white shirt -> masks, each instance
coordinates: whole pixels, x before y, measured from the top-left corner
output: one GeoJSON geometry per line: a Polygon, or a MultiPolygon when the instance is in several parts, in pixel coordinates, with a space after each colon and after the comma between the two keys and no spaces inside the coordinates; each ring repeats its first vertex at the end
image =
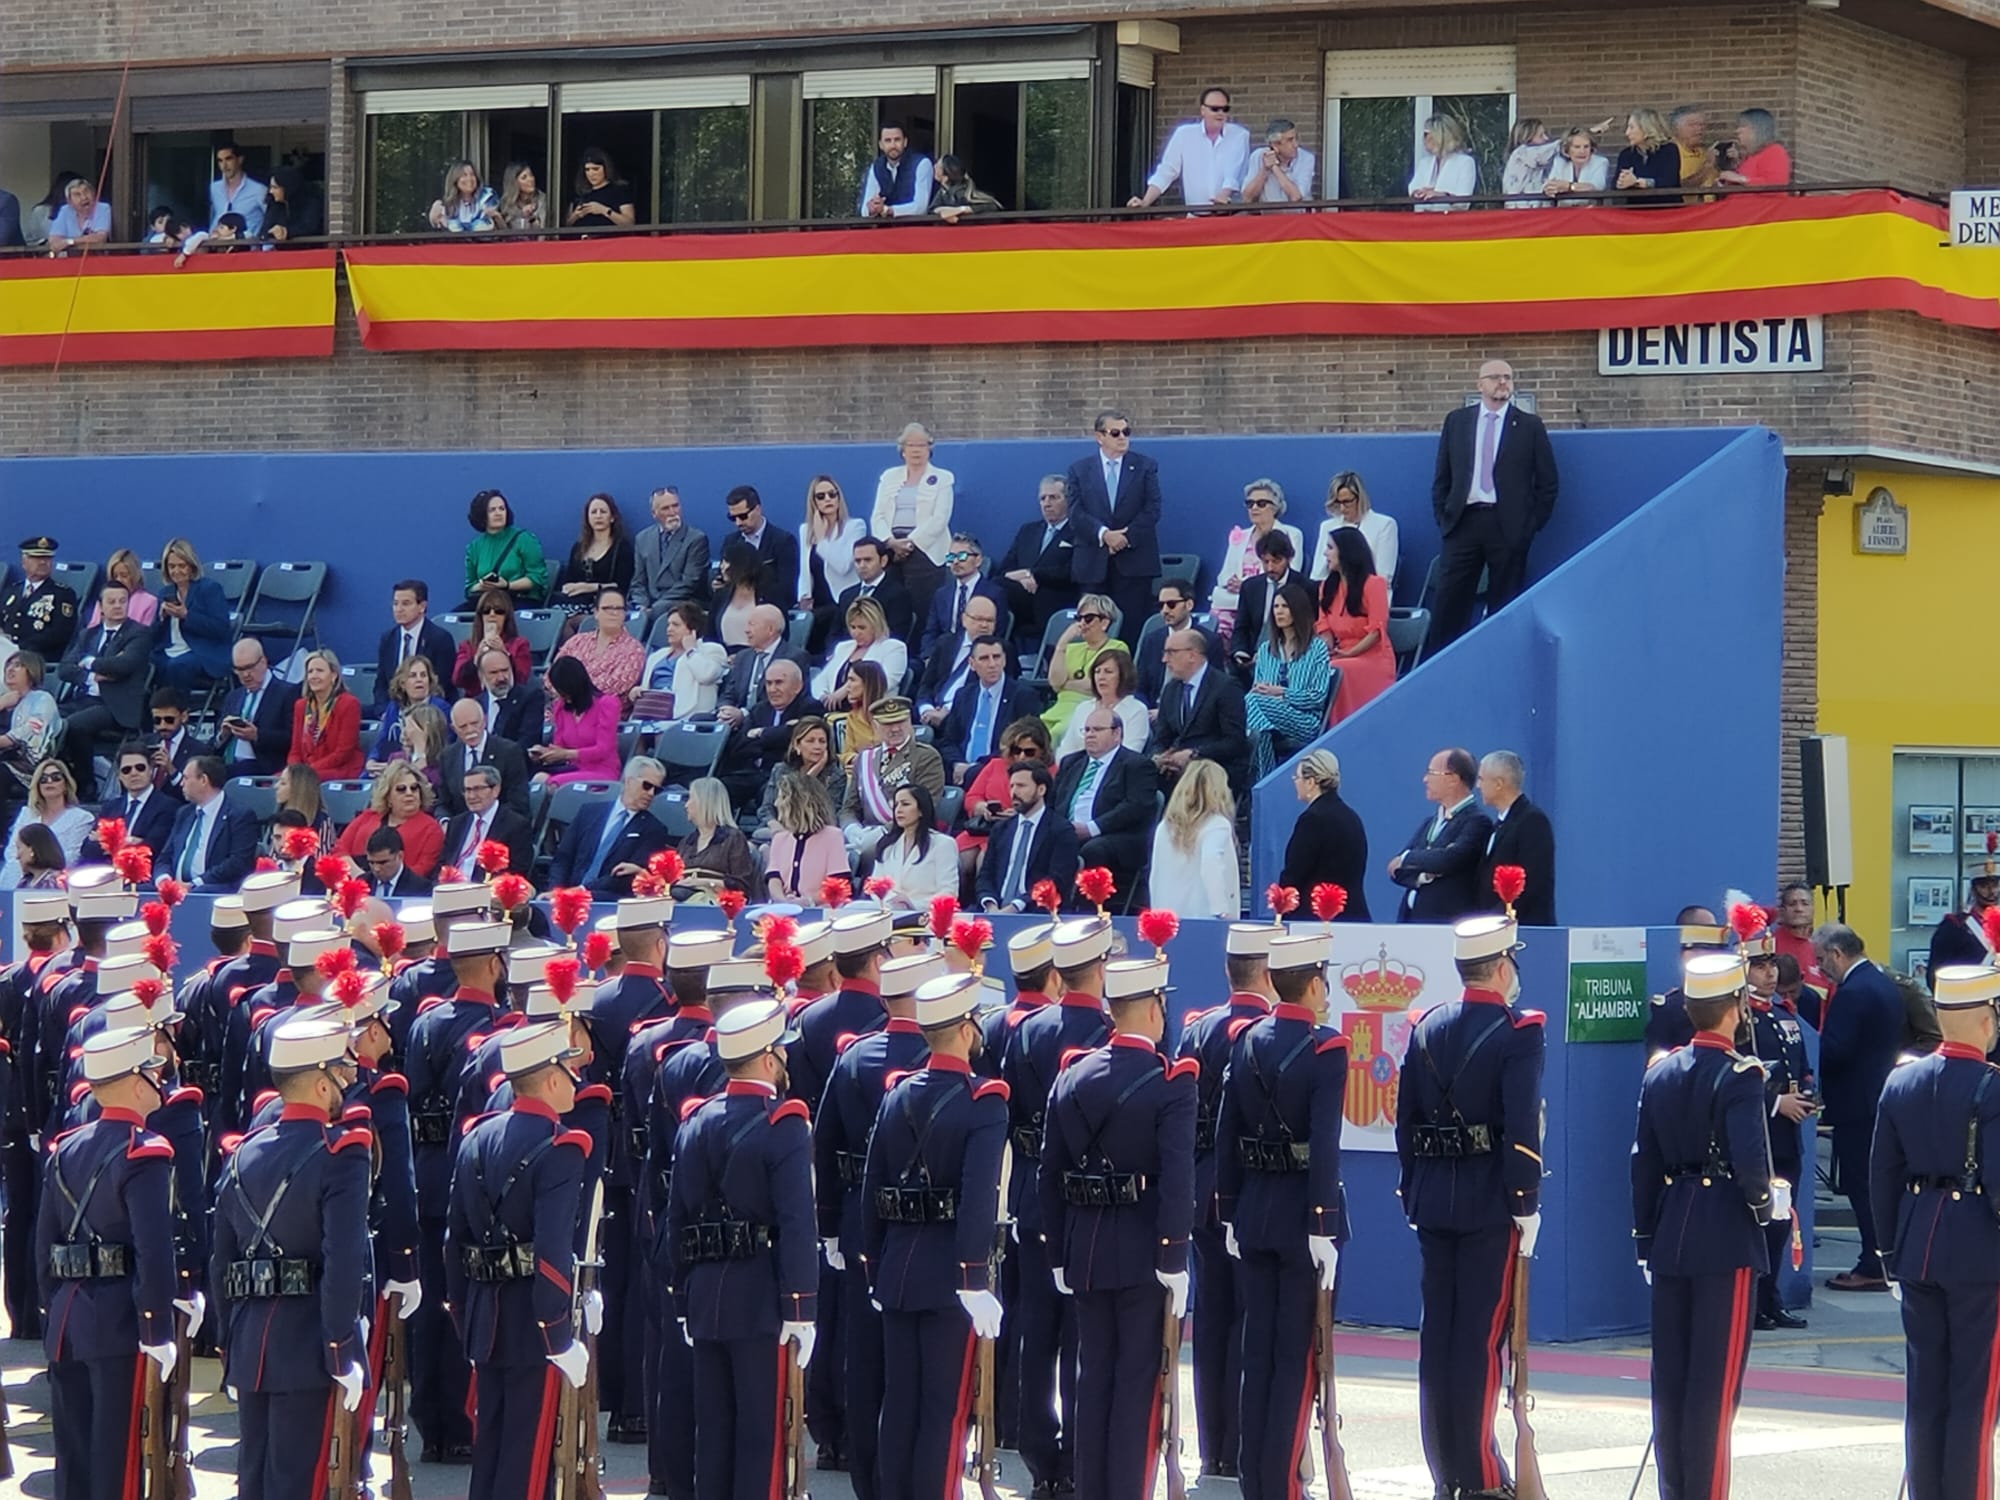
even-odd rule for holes
{"type": "Polygon", "coordinates": [[[904,909],[922,909],[933,896],[958,893],[959,885],[958,850],[951,836],[933,830],[924,856],[920,860],[899,837],[876,861],[873,873],[890,879],[894,885],[887,904],[904,909]]]}
{"type": "MultiPolygon", "coordinates": [[[[1095,803],[1107,780],[1109,763],[1115,756],[1116,750],[1092,759],[1098,769],[1087,788],[1081,778],[1078,783],[1079,795],[1069,813],[1070,821],[1084,825],[1093,838],[1101,832],[1093,817],[1095,803]]],[[[1087,766],[1082,776],[1090,777],[1087,766]]]]}
{"type": "MultiPolygon", "coordinates": [[[[1146,706],[1136,695],[1127,695],[1113,706],[1122,728],[1122,747],[1143,754],[1150,736],[1151,728],[1146,706]]],[[[1054,754],[1058,763],[1083,749],[1083,725],[1091,710],[1101,705],[1094,700],[1074,711],[1054,754]]]]}
{"type": "Polygon", "coordinates": [[[1497,461],[1504,436],[1505,419],[1511,409],[1511,402],[1495,410],[1482,401],[1477,409],[1479,417],[1474,429],[1471,459],[1471,476],[1466,503],[1468,507],[1495,505],[1498,497],[1491,487],[1481,487],[1481,448],[1488,440],[1488,428],[1490,423],[1496,474],[1497,461]]]}
{"type": "Polygon", "coordinates": [[[481,813],[469,813],[470,820],[463,844],[458,852],[459,857],[453,862],[469,873],[475,866],[475,857],[479,846],[488,836],[495,811],[499,804],[497,800],[481,813]]]}
{"type": "Polygon", "coordinates": [[[1005,909],[1024,910],[1031,884],[1026,877],[1033,843],[1039,832],[1039,825],[1047,811],[1048,804],[1046,800],[1031,814],[1017,814],[1006,863],[999,868],[997,884],[1005,909]],[[1022,889],[1010,900],[1007,894],[1007,881],[1014,858],[1023,850],[1031,851],[1022,855],[1022,889]]]}
{"type": "Polygon", "coordinates": [[[811,556],[816,552],[820,558],[827,587],[832,598],[837,600],[844,591],[860,581],[853,559],[853,545],[866,535],[866,524],[858,517],[851,517],[835,536],[815,542],[810,540],[807,522],[800,525],[800,563],[796,598],[807,598],[812,594],[811,556]]]}
{"type": "MultiPolygon", "coordinates": [[[[1312,152],[1301,146],[1290,164],[1283,166],[1283,171],[1304,199],[1312,199],[1317,160],[1312,152]]],[[[1292,202],[1278,179],[1275,171],[1265,173],[1265,179],[1255,201],[1266,202],[1292,202]]],[[[1247,162],[1244,183],[1255,176],[1259,168],[1259,162],[1253,159],[1247,162]]]]}
{"type": "Polygon", "coordinates": [[[1220,195],[1238,199],[1250,165],[1251,141],[1247,128],[1234,123],[1225,124],[1218,136],[1211,138],[1200,119],[1176,126],[1148,183],[1162,194],[1178,180],[1183,200],[1191,209],[1211,204],[1220,195]]]}
{"type": "Polygon", "coordinates": [[[194,851],[189,867],[192,879],[198,883],[205,876],[208,850],[221,807],[222,797],[218,795],[196,810],[197,821],[192,837],[194,851]]]}
{"type": "MultiPolygon", "coordinates": [[[[1419,188],[1434,188],[1441,194],[1456,198],[1470,197],[1477,189],[1477,166],[1475,158],[1468,152],[1460,151],[1441,161],[1427,153],[1420,154],[1409,183],[1409,192],[1413,196],[1419,188]]],[[[1449,211],[1454,205],[1428,202],[1417,204],[1417,211],[1449,211]]]]}

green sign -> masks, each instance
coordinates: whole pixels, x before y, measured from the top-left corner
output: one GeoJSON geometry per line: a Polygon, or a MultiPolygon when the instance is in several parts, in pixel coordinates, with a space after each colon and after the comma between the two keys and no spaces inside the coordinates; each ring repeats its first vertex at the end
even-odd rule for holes
{"type": "Polygon", "coordinates": [[[1645,928],[1574,928],[1569,932],[1568,1002],[1565,1039],[1571,1043],[1642,1041],[1650,999],[1646,985],[1645,928]]]}

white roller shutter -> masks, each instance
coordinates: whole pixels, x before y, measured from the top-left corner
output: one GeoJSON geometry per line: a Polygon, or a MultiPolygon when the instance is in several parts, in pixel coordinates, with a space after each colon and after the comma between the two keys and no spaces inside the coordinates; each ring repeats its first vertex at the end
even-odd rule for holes
{"type": "Polygon", "coordinates": [[[619,80],[562,85],[559,100],[563,113],[639,110],[666,110],[749,106],[752,82],[747,74],[703,77],[619,80]]]}
{"type": "Polygon", "coordinates": [[[1326,97],[1387,98],[1491,93],[1513,94],[1516,86],[1515,47],[1489,46],[1361,50],[1329,53],[1326,60],[1326,97]]]}
{"type": "Polygon", "coordinates": [[[804,99],[859,98],[934,94],[936,90],[936,68],[929,66],[815,70],[806,71],[801,78],[804,99]]]}
{"type": "Polygon", "coordinates": [[[447,88],[369,91],[362,96],[364,114],[377,115],[531,108],[545,108],[549,101],[549,88],[545,83],[486,87],[447,88]]]}

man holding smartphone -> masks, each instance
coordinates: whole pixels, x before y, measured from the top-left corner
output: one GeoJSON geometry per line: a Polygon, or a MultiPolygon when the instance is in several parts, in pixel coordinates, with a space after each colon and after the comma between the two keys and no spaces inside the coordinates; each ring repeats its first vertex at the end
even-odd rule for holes
{"type": "Polygon", "coordinates": [[[232,670],[238,683],[225,697],[216,739],[209,751],[222,759],[228,778],[275,776],[285,763],[290,746],[293,704],[298,686],[281,681],[271,670],[260,641],[247,637],[238,641],[232,651],[232,670]]]}
{"type": "MultiPolygon", "coordinates": [[[[1818,1112],[1817,1089],[1803,1041],[1803,1026],[1791,1002],[1777,995],[1778,967],[1774,933],[1768,928],[1744,942],[1748,987],[1747,1023],[1753,1036],[1750,1051],[1765,1063],[1771,1163],[1774,1175],[1797,1186],[1803,1167],[1802,1135],[1818,1112]]],[[[1804,1329],[1808,1320],[1783,1309],[1778,1292],[1778,1269],[1789,1262],[1789,1245],[1796,1226],[1790,1215],[1775,1219],[1765,1228],[1770,1268],[1759,1280],[1756,1330],[1804,1329]]]]}

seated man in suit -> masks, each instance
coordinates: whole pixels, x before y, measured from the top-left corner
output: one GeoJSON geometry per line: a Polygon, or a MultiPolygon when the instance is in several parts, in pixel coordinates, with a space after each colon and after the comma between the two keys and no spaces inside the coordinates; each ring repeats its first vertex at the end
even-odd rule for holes
{"type": "Polygon", "coordinates": [[[154,876],[171,875],[189,884],[197,892],[212,893],[233,892],[255,867],[259,831],[257,819],[250,811],[231,802],[225,794],[226,771],[219,757],[203,754],[190,761],[183,773],[182,784],[186,801],[178,813],[164,849],[154,862],[154,876]]]}
{"type": "Polygon", "coordinates": [[[958,532],[953,535],[945,560],[949,576],[931,598],[917,650],[919,656],[927,655],[937,643],[953,634],[958,628],[968,602],[975,594],[992,600],[1004,636],[1007,606],[1005,591],[999,582],[979,576],[984,557],[982,545],[968,533],[958,532]]]}
{"type": "Polygon", "coordinates": [[[773,605],[761,604],[752,610],[745,625],[747,644],[737,652],[718,692],[717,721],[733,726],[740,721],[746,709],[761,705],[767,700],[769,667],[776,661],[788,661],[798,667],[802,685],[810,666],[803,654],[791,646],[786,638],[787,620],[784,611],[773,605]]]}
{"type": "Polygon", "coordinates": [[[1022,653],[1038,649],[1051,618],[1063,608],[1074,608],[1081,593],[1071,574],[1076,547],[1063,475],[1044,475],[1038,485],[1039,520],[1025,524],[993,571],[1001,580],[1014,624],[1014,645],[1022,653]]]}
{"type": "Polygon", "coordinates": [[[999,636],[987,633],[973,647],[970,659],[971,677],[959,687],[937,736],[937,747],[951,784],[964,785],[998,749],[1005,727],[1031,710],[1027,689],[1008,675],[1008,648],[999,636]]]}
{"type": "Polygon", "coordinates": [[[764,676],[758,704],[732,714],[730,732],[713,772],[729,791],[733,807],[756,807],[773,768],[784,756],[795,720],[819,713],[819,705],[804,691],[804,676],[798,663],[787,656],[773,659],[764,676]]]}
{"type": "Polygon", "coordinates": [[[386,705],[390,682],[398,668],[411,657],[421,655],[431,663],[433,683],[444,685],[439,691],[449,694],[457,643],[448,631],[427,618],[428,586],[423,580],[414,578],[397,581],[392,588],[391,611],[394,624],[378,641],[374,706],[386,705]]]}
{"type": "Polygon", "coordinates": [[[859,581],[842,591],[837,601],[838,611],[836,618],[844,618],[845,609],[858,598],[873,597],[882,608],[890,633],[907,643],[915,627],[914,607],[906,585],[887,572],[892,555],[885,543],[873,537],[865,537],[854,543],[853,556],[859,581]]]}
{"type": "Polygon", "coordinates": [[[447,815],[456,816],[467,809],[462,782],[473,768],[488,765],[499,773],[504,804],[525,821],[530,811],[529,789],[531,774],[522,748],[490,731],[486,713],[477,698],[463,698],[453,704],[449,720],[456,741],[442,752],[440,797],[447,815]]]}
{"type": "Polygon", "coordinates": [[[1112,870],[1120,891],[1129,891],[1145,861],[1152,827],[1159,814],[1159,780],[1153,762],[1123,745],[1122,722],[1112,708],[1099,705],[1088,708],[1083,730],[1084,748],[1061,762],[1054,789],[1055,814],[1069,822],[1080,845],[1078,856],[1081,867],[1104,866],[1112,870]]]}
{"type": "Polygon", "coordinates": [[[72,636],[54,675],[70,689],[62,709],[65,724],[64,757],[71,763],[85,797],[92,795],[95,782],[92,760],[100,739],[138,732],[145,714],[151,657],[151,632],[128,618],[129,590],[121,583],[107,582],[99,591],[100,623],[95,627],[79,627],[72,636]]]}
{"type": "Polygon", "coordinates": [[[993,601],[984,595],[972,595],[961,619],[961,628],[950,636],[938,640],[920,667],[915,697],[919,721],[937,731],[944,722],[959,688],[972,676],[971,658],[973,646],[980,638],[996,634],[998,616],[993,601]]]}
{"type": "Polygon", "coordinates": [[[794,603],[800,560],[799,540],[788,528],[771,524],[766,516],[758,491],[751,485],[740,485],[731,489],[725,497],[726,513],[739,534],[757,551],[764,570],[757,594],[763,602],[784,608],[794,603]]]}
{"type": "Polygon", "coordinates": [[[1014,913],[1028,910],[1030,892],[1041,879],[1051,879],[1067,899],[1079,864],[1079,841],[1073,824],[1048,806],[1054,783],[1048,768],[1037,759],[1014,764],[1008,778],[1009,796],[1014,816],[998,821],[979,868],[975,889],[985,911],[1014,913]]]}
{"type": "MultiPolygon", "coordinates": [[[[399,831],[386,825],[377,828],[366,842],[365,857],[371,894],[385,900],[407,899],[429,894],[433,884],[407,867],[404,862],[404,844],[399,831]]],[[[469,877],[477,867],[469,864],[461,869],[469,877]]]]}
{"type": "Polygon", "coordinates": [[[1317,593],[1307,576],[1293,566],[1294,548],[1289,535],[1276,527],[1257,541],[1256,552],[1263,571],[1246,578],[1241,585],[1230,647],[1232,659],[1247,676],[1270,617],[1272,605],[1280,589],[1289,583],[1298,583],[1317,599],[1317,593]]]}
{"type": "Polygon", "coordinates": [[[631,896],[633,877],[643,872],[649,859],[672,842],[664,824],[650,812],[653,799],[666,782],[665,766],[651,757],[634,756],[624,766],[618,799],[587,803],[565,831],[552,862],[549,888],[583,886],[601,900],[631,896]]]}
{"type": "Polygon", "coordinates": [[[1208,637],[1191,628],[1170,633],[1163,648],[1168,676],[1154,720],[1153,761],[1162,781],[1170,783],[1197,756],[1216,762],[1225,770],[1232,792],[1241,800],[1247,791],[1250,765],[1244,690],[1229,673],[1211,668],[1207,659],[1208,637]]]}
{"type": "Polygon", "coordinates": [[[152,734],[147,752],[152,763],[152,786],[176,804],[181,802],[180,778],[186,764],[201,749],[187,728],[189,715],[185,698],[178,688],[165,686],[154,689],[150,702],[152,734]]]}
{"type": "Polygon", "coordinates": [[[224,696],[216,739],[203,750],[221,759],[228,777],[274,777],[287,762],[298,686],[281,681],[271,670],[261,643],[254,637],[239,638],[232,649],[232,671],[238,684],[224,696]]]}
{"type": "Polygon", "coordinates": [[[1493,826],[1489,818],[1479,810],[1473,789],[1477,773],[1471,754],[1460,747],[1437,751],[1424,774],[1425,799],[1437,804],[1438,812],[1418,827],[1406,848],[1391,859],[1387,868],[1390,879],[1407,890],[1397,906],[1398,922],[1451,923],[1484,909],[1473,884],[1493,826]]]}
{"type": "Polygon", "coordinates": [[[474,698],[486,716],[489,734],[518,746],[524,753],[530,747],[544,743],[547,709],[546,691],[537,681],[517,682],[512,660],[507,651],[496,645],[481,648],[475,659],[483,690],[474,698]]]}
{"type": "Polygon", "coordinates": [[[461,773],[459,781],[463,810],[449,820],[445,829],[443,861],[471,877],[478,868],[476,856],[480,844],[490,839],[506,844],[509,851],[509,870],[528,876],[534,865],[533,830],[529,818],[504,801],[505,775],[495,766],[483,763],[461,773]]]}
{"type": "Polygon", "coordinates": [[[1193,586],[1179,579],[1162,579],[1157,587],[1158,623],[1142,627],[1134,661],[1137,678],[1137,696],[1156,713],[1164,690],[1167,669],[1165,647],[1172,632],[1189,629],[1197,630],[1207,641],[1207,659],[1212,667],[1226,667],[1226,653],[1219,636],[1194,620],[1195,597],[1193,586]]]}
{"type": "Polygon", "coordinates": [[[1481,802],[1493,810],[1493,826],[1475,876],[1474,893],[1484,910],[1500,912],[1505,906],[1493,888],[1493,872],[1498,866],[1511,865],[1522,869],[1527,881],[1513,908],[1522,926],[1552,927],[1557,925],[1555,893],[1555,842],[1550,818],[1523,793],[1524,767],[1520,756],[1508,750],[1495,750],[1480,759],[1476,781],[1481,802]]]}
{"type": "MultiPolygon", "coordinates": [[[[181,802],[156,790],[152,783],[152,765],[143,741],[128,740],[117,749],[114,764],[119,792],[106,798],[97,810],[98,819],[123,819],[128,841],[144,842],[157,855],[167,846],[181,802]]],[[[108,857],[93,832],[85,839],[81,862],[88,864],[105,863],[108,857]]]]}

